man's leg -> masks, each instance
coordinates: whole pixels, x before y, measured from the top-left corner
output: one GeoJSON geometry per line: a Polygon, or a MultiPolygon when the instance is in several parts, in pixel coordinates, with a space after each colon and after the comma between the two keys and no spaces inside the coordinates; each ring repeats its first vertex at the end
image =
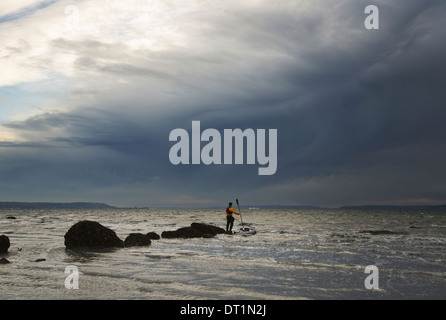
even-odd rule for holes
{"type": "Polygon", "coordinates": [[[232,234],[233,222],[234,224],[234,219],[231,215],[230,217],[230,228],[229,230],[232,234]]]}

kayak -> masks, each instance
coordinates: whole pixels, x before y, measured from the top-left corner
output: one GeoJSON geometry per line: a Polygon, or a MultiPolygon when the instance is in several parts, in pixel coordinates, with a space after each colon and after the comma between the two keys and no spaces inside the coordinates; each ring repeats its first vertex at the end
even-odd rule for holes
{"type": "Polygon", "coordinates": [[[240,230],[235,234],[242,235],[251,235],[256,234],[256,229],[253,227],[246,227],[247,226],[240,228],[240,230]]]}

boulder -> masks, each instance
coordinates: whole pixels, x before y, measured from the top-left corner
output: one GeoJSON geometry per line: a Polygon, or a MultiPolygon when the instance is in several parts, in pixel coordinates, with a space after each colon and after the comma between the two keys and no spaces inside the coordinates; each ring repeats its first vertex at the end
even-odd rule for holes
{"type": "Polygon", "coordinates": [[[139,233],[132,233],[125,239],[124,243],[125,247],[138,246],[148,246],[152,243],[151,242],[150,238],[146,235],[139,233]]]}
{"type": "Polygon", "coordinates": [[[160,238],[160,237],[157,233],[153,232],[150,232],[146,234],[147,237],[152,240],[159,240],[160,238]]]}
{"type": "Polygon", "coordinates": [[[10,241],[8,237],[4,235],[1,235],[0,238],[0,253],[6,253],[8,250],[10,246],[10,241]]]}
{"type": "Polygon", "coordinates": [[[192,223],[190,227],[183,227],[178,229],[174,231],[165,231],[161,234],[163,238],[199,238],[197,237],[209,238],[213,237],[220,233],[226,233],[223,229],[214,226],[201,223],[192,223]]]}
{"type": "Polygon", "coordinates": [[[219,227],[202,223],[193,223],[192,222],[191,227],[201,231],[201,232],[211,234],[223,234],[227,232],[223,229],[219,227]]]}
{"type": "Polygon", "coordinates": [[[165,238],[190,238],[207,237],[211,237],[211,235],[209,234],[205,234],[196,229],[195,229],[191,227],[184,227],[178,229],[174,231],[166,231],[162,232],[162,237],[165,238]]]}
{"type": "Polygon", "coordinates": [[[124,247],[124,242],[118,237],[114,231],[104,226],[97,222],[93,221],[84,220],[77,223],[70,228],[65,235],[65,244],[66,248],[70,249],[83,248],[103,248],[124,247]]]}

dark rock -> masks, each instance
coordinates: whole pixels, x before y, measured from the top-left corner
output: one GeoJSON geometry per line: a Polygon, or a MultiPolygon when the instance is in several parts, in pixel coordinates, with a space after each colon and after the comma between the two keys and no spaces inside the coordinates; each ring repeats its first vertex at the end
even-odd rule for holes
{"type": "Polygon", "coordinates": [[[198,238],[196,237],[210,238],[215,236],[220,233],[226,233],[223,229],[213,226],[201,223],[192,223],[190,227],[186,227],[180,228],[175,231],[165,231],[161,234],[163,238],[198,238]]]}
{"type": "Polygon", "coordinates": [[[146,235],[139,233],[132,233],[124,240],[125,247],[138,246],[148,246],[152,243],[151,242],[150,238],[146,235]]]}
{"type": "Polygon", "coordinates": [[[46,259],[42,258],[38,258],[40,259],[36,259],[35,262],[39,262],[46,261],[46,259]]]}
{"type": "Polygon", "coordinates": [[[0,238],[0,253],[6,253],[8,250],[10,246],[10,241],[8,237],[4,235],[1,235],[0,238]]]}
{"type": "Polygon", "coordinates": [[[0,260],[0,264],[8,264],[11,262],[5,258],[1,258],[0,260]]]}
{"type": "Polygon", "coordinates": [[[160,237],[157,233],[153,232],[150,232],[146,234],[147,237],[152,240],[159,240],[160,238],[160,237]]]}
{"type": "Polygon", "coordinates": [[[203,233],[198,230],[191,227],[182,227],[184,228],[180,228],[175,231],[166,231],[162,232],[162,237],[165,238],[192,238],[203,237],[203,233]]]}
{"type": "Polygon", "coordinates": [[[16,217],[12,216],[7,216],[6,219],[18,219],[16,217]]]}
{"type": "Polygon", "coordinates": [[[193,223],[192,222],[191,227],[201,231],[201,232],[211,234],[223,234],[227,232],[223,229],[219,227],[202,223],[193,223]]]}
{"type": "Polygon", "coordinates": [[[65,235],[65,244],[66,248],[70,249],[81,248],[103,248],[124,247],[124,242],[120,239],[118,237],[114,231],[108,228],[103,226],[99,223],[94,221],[89,221],[85,220],[77,223],[70,228],[65,235]]]}

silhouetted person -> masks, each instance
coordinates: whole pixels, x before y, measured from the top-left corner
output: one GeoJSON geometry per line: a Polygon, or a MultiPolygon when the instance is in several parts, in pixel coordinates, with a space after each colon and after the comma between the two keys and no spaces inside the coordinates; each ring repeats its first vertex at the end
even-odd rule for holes
{"type": "Polygon", "coordinates": [[[226,232],[230,232],[232,235],[232,231],[234,219],[233,214],[239,214],[237,215],[241,214],[237,212],[232,208],[232,202],[229,202],[229,206],[226,209],[226,217],[227,219],[226,232]]]}

